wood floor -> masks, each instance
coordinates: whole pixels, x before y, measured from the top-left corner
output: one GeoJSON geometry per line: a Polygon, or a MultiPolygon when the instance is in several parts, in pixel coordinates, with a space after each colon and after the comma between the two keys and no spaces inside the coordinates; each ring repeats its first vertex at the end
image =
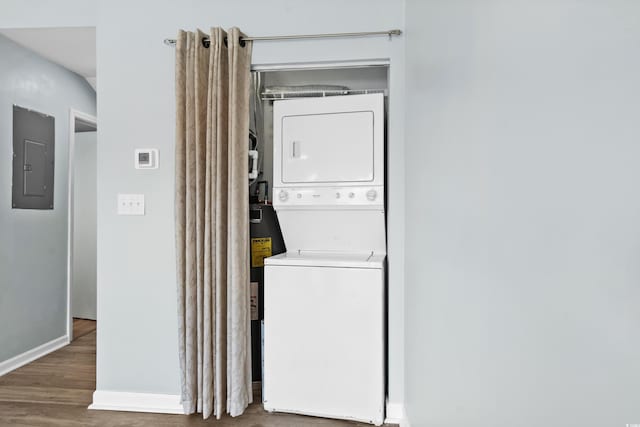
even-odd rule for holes
{"type": "Polygon", "coordinates": [[[92,320],[73,318],[73,339],[75,340],[83,336],[96,331],[96,321],[92,320]]]}
{"type": "Polygon", "coordinates": [[[78,426],[167,427],[195,426],[245,427],[360,427],[369,425],[354,422],[329,420],[325,419],[284,414],[270,414],[265,412],[259,404],[252,404],[242,417],[203,420],[199,415],[188,416],[88,410],[95,387],[95,359],[96,339],[95,322],[83,320],[74,320],[74,341],[69,345],[0,378],[0,427],[10,426],[23,427],[55,426],[74,427],[78,426]]]}

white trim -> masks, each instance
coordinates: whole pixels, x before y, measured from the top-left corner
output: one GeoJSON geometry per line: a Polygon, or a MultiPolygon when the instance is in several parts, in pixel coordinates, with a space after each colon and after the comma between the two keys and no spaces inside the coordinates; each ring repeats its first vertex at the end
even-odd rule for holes
{"type": "Polygon", "coordinates": [[[100,391],[96,390],[93,394],[93,403],[87,408],[93,410],[101,410],[120,411],[139,412],[172,414],[185,414],[179,395],[154,394],[107,391],[100,391]]]}
{"type": "Polygon", "coordinates": [[[74,204],[74,162],[75,140],[75,123],[76,119],[93,124],[97,126],[97,121],[96,117],[71,108],[69,111],[69,133],[68,156],[68,183],[67,194],[68,198],[67,227],[68,231],[67,236],[67,313],[68,320],[67,325],[67,334],[69,341],[73,341],[73,317],[71,303],[71,289],[73,281],[73,234],[74,214],[73,210],[74,204]]]}
{"type": "Polygon", "coordinates": [[[398,402],[389,402],[387,399],[386,406],[386,417],[384,423],[387,424],[402,424],[404,416],[404,408],[402,403],[398,402]]]}
{"type": "Polygon", "coordinates": [[[70,341],[68,336],[64,335],[25,352],[0,363],[0,377],[14,370],[67,345],[70,341]]]}
{"type": "Polygon", "coordinates": [[[338,68],[356,68],[372,66],[390,66],[390,60],[383,58],[376,58],[376,59],[333,61],[320,62],[280,63],[254,64],[251,65],[251,71],[265,72],[268,71],[284,71],[307,70],[319,69],[338,68]]]}

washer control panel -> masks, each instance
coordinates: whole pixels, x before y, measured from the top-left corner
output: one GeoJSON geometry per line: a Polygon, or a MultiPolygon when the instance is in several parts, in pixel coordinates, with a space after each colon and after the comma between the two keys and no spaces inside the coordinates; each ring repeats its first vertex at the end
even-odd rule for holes
{"type": "Polygon", "coordinates": [[[362,187],[333,187],[311,188],[308,187],[274,188],[274,205],[281,207],[303,207],[301,206],[316,207],[320,206],[327,207],[344,206],[377,207],[384,205],[384,187],[378,186],[374,186],[368,187],[364,186],[362,187]]]}

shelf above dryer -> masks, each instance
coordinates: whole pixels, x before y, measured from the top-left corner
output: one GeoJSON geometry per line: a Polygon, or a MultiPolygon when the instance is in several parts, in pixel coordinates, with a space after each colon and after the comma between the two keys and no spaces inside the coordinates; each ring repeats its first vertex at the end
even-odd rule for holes
{"type": "Polygon", "coordinates": [[[300,86],[279,86],[267,87],[261,92],[261,100],[277,100],[297,98],[323,97],[351,95],[372,94],[381,93],[387,95],[386,89],[351,89],[347,87],[330,85],[304,85],[300,86]]]}

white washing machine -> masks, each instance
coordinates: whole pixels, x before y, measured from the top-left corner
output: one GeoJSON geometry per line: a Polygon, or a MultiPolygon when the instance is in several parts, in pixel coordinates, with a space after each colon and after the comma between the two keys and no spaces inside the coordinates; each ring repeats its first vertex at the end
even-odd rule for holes
{"type": "Polygon", "coordinates": [[[274,106],[274,203],[287,249],[286,253],[265,259],[265,292],[263,402],[266,410],[362,421],[382,425],[384,417],[385,383],[384,357],[385,329],[385,269],[386,247],[384,202],[384,99],[382,94],[275,101],[274,106]]]}

